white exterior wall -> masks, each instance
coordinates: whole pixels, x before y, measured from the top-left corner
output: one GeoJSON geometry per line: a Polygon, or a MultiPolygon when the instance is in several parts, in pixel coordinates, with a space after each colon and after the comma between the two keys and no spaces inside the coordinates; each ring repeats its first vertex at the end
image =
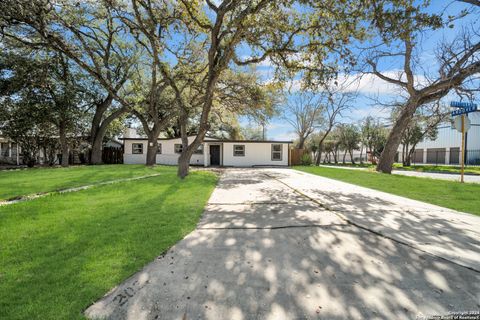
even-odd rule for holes
{"type": "MultiPolygon", "coordinates": [[[[427,139],[417,144],[416,149],[444,148],[459,148],[461,144],[461,133],[455,129],[451,127],[449,123],[443,123],[439,126],[437,139],[433,140],[427,139]]],[[[467,148],[470,150],[480,150],[480,112],[469,113],[468,117],[470,120],[472,125],[467,133],[468,137],[467,148]]],[[[401,146],[398,150],[401,151],[401,146]]]]}
{"type": "Polygon", "coordinates": [[[273,142],[223,142],[223,166],[230,166],[244,167],[257,166],[288,166],[288,143],[277,143],[282,145],[282,161],[272,161],[271,146],[273,144],[278,144],[273,142]],[[233,145],[245,145],[245,156],[243,157],[233,156],[233,145]]]}
{"type": "MultiPolygon", "coordinates": [[[[451,148],[461,148],[461,133],[451,127],[449,123],[443,123],[439,125],[437,139],[433,140],[427,139],[417,144],[416,150],[423,150],[423,162],[427,163],[427,149],[445,148],[446,153],[445,162],[447,165],[449,162],[449,152],[451,148]]],[[[469,113],[468,116],[472,125],[467,133],[467,152],[469,149],[471,153],[467,153],[467,163],[469,159],[474,160],[478,157],[478,152],[472,152],[475,150],[480,150],[480,112],[469,113]]],[[[400,145],[398,150],[399,152],[399,159],[401,162],[402,150],[402,145],[400,145]]]]}
{"type": "MultiPolygon", "coordinates": [[[[227,166],[247,167],[256,166],[288,166],[288,143],[262,142],[229,142],[212,140],[208,139],[203,143],[204,147],[204,154],[193,154],[190,163],[192,165],[199,165],[210,166],[210,145],[220,145],[220,165],[227,166]],[[282,145],[282,161],[273,161],[271,152],[272,144],[278,144],[282,145]],[[233,145],[245,145],[245,157],[233,157],[233,145]]],[[[145,164],[148,140],[140,139],[129,139],[124,141],[124,164],[145,164]],[[143,143],[143,154],[132,154],[132,143],[143,143]]],[[[174,144],[181,144],[181,138],[176,139],[162,140],[157,141],[162,145],[162,154],[157,154],[156,159],[156,164],[177,165],[179,154],[174,153],[174,144]]],[[[193,141],[195,137],[189,137],[189,144],[193,141]]]]}
{"type": "MultiPolygon", "coordinates": [[[[148,140],[143,140],[139,139],[131,140],[124,140],[124,164],[146,164],[146,157],[148,142],[148,140]],[[132,154],[132,143],[143,143],[143,154],[132,154]]],[[[157,142],[162,145],[162,154],[156,154],[156,164],[177,165],[178,161],[179,154],[174,153],[174,144],[181,144],[181,138],[176,138],[178,139],[160,140],[157,142]]],[[[191,158],[190,164],[195,165],[204,165],[204,158],[203,154],[194,154],[191,158]]],[[[189,137],[189,144],[194,140],[194,137],[189,137]]]]}

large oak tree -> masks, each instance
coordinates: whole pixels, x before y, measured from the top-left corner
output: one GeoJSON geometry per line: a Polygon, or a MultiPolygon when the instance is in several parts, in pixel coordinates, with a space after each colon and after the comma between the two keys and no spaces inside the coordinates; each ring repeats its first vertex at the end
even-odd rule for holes
{"type": "Polygon", "coordinates": [[[418,54],[422,51],[421,40],[425,33],[432,32],[452,22],[452,18],[444,18],[436,14],[427,13],[423,6],[419,6],[410,1],[399,1],[395,6],[388,8],[379,8],[376,17],[376,28],[378,37],[382,43],[371,47],[367,52],[366,63],[367,68],[365,71],[398,88],[404,98],[378,163],[376,170],[385,173],[391,173],[395,157],[405,131],[412,121],[417,110],[422,106],[439,100],[454,90],[461,93],[464,86],[468,86],[472,77],[480,72],[480,38],[477,31],[466,29],[453,40],[440,43],[436,51],[436,71],[428,70],[418,63],[418,54]],[[393,74],[381,67],[387,64],[398,65],[400,71],[393,74]]]}
{"type": "Polygon", "coordinates": [[[91,122],[90,137],[92,146],[91,163],[96,164],[102,161],[101,151],[103,139],[110,123],[122,115],[129,111],[130,105],[124,100],[127,93],[125,88],[131,75],[131,71],[139,54],[137,49],[127,37],[127,30],[125,25],[118,23],[111,8],[105,1],[80,3],[75,1],[64,0],[60,1],[40,0],[7,0],[0,3],[0,31],[2,35],[10,40],[32,48],[55,50],[63,54],[73,61],[102,86],[104,93],[94,101],[94,115],[91,122]],[[117,100],[118,104],[112,104],[113,100],[117,100]]]}
{"type": "MultiPolygon", "coordinates": [[[[199,95],[196,105],[199,117],[197,136],[191,144],[184,148],[180,156],[178,175],[183,178],[188,174],[189,161],[193,153],[203,140],[209,128],[209,118],[215,98],[215,91],[224,72],[235,65],[242,66],[259,63],[268,59],[273,65],[281,66],[289,76],[306,69],[310,77],[320,80],[333,75],[337,65],[334,61],[326,62],[328,56],[335,51],[342,60],[345,53],[344,44],[362,28],[357,22],[364,13],[363,4],[346,4],[342,1],[311,1],[225,0],[218,4],[211,1],[201,2],[182,0],[179,9],[183,13],[182,20],[183,26],[196,33],[197,44],[207,52],[206,59],[197,59],[198,65],[206,74],[197,84],[199,95]],[[246,48],[248,53],[243,55],[246,48]]],[[[179,105],[183,104],[176,82],[171,80],[179,105]]],[[[185,144],[187,136],[181,135],[185,144]]]]}

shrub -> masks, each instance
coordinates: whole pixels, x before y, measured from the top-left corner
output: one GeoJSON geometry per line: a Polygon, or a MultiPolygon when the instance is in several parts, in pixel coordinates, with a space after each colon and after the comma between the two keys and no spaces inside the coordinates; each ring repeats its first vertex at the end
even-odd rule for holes
{"type": "Polygon", "coordinates": [[[304,153],[306,154],[303,154],[300,160],[302,165],[306,166],[310,166],[312,163],[312,159],[309,153],[304,153]]]}

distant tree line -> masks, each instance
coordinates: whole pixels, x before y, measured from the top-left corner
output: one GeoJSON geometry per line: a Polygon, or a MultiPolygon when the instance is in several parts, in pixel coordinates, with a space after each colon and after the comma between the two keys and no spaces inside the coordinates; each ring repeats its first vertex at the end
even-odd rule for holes
{"type": "MultiPolygon", "coordinates": [[[[304,109],[297,104],[293,109],[287,107],[288,112],[295,114],[294,119],[302,119],[291,125],[300,127],[300,123],[310,122],[311,126],[306,130],[295,130],[298,137],[295,143],[295,147],[306,150],[307,155],[303,159],[303,164],[338,163],[346,164],[346,159],[353,164],[366,161],[377,164],[381,157],[392,129],[392,125],[398,116],[398,111],[401,106],[393,109],[388,119],[377,117],[369,116],[355,123],[343,123],[331,117],[332,112],[327,112],[328,107],[320,103],[314,107],[319,112],[314,116],[311,111],[313,106],[307,105],[304,109]]],[[[449,117],[448,109],[439,103],[432,103],[419,108],[404,132],[401,141],[401,157],[396,159],[405,166],[409,166],[417,144],[426,139],[435,140],[438,133],[438,125],[442,122],[448,121],[449,117]]],[[[352,106],[343,105],[344,110],[350,109],[352,106]]],[[[342,101],[341,98],[335,101],[342,101]]],[[[346,93],[342,95],[351,95],[346,93]]]]}
{"type": "Polygon", "coordinates": [[[361,124],[342,124],[343,114],[354,112],[351,97],[353,93],[337,84],[312,87],[304,84],[300,96],[309,97],[307,101],[294,100],[286,102],[285,117],[290,119],[298,138],[298,148],[306,148],[313,157],[312,162],[318,165],[323,161],[341,162],[353,150],[363,151],[365,147],[379,172],[390,173],[400,147],[403,165],[409,166],[417,144],[425,138],[435,139],[438,125],[449,117],[448,108],[444,107],[445,97],[474,101],[478,96],[480,65],[480,35],[475,24],[480,8],[479,1],[458,1],[469,5],[455,14],[446,14],[447,10],[440,10],[436,13],[427,12],[428,2],[418,3],[412,7],[405,2],[390,2],[387,10],[384,2],[375,7],[375,22],[369,30],[372,37],[368,44],[352,45],[358,52],[354,68],[356,76],[371,75],[395,88],[398,94],[388,102],[376,102],[392,115],[385,122],[389,125],[381,125],[378,119],[368,118],[363,120],[361,124]],[[450,40],[441,40],[436,46],[433,57],[423,64],[419,62],[423,51],[422,40],[442,29],[454,28],[456,23],[460,23],[468,17],[473,22],[463,24],[450,40]],[[385,65],[393,66],[386,70],[385,65]]]}
{"type": "MultiPolygon", "coordinates": [[[[354,97],[338,86],[339,75],[354,72],[373,75],[397,87],[401,92],[395,117],[378,160],[377,171],[390,172],[395,154],[405,133],[410,127],[419,109],[437,101],[453,91],[471,99],[476,91],[476,76],[480,71],[478,31],[474,26],[467,28],[452,41],[439,44],[434,72],[427,72],[417,63],[423,34],[450,26],[477,13],[478,4],[469,0],[467,9],[448,17],[440,10],[433,12],[427,8],[429,1],[386,0],[345,2],[341,0],[286,0],[163,1],[129,0],[103,1],[4,0],[0,2],[0,107],[0,130],[20,145],[24,159],[31,165],[39,148],[49,155],[56,149],[61,150],[62,165],[68,165],[66,154],[83,135],[89,150],[89,164],[102,163],[102,144],[106,137],[115,135],[128,120],[137,122],[148,139],[146,165],[155,165],[159,133],[181,138],[183,146],[178,162],[178,175],[182,178],[188,175],[190,159],[207,134],[240,136],[239,119],[245,116],[264,124],[278,109],[280,92],[293,80],[300,79],[302,90],[320,93],[320,97],[305,100],[305,112],[316,121],[298,119],[299,144],[304,145],[309,135],[317,134],[315,163],[319,163],[324,152],[333,155],[328,146],[333,133],[341,131],[343,154],[350,154],[355,145],[353,127],[347,125],[341,130],[338,121],[351,106],[354,97]],[[269,62],[273,77],[266,82],[255,69],[255,65],[269,62]],[[400,71],[393,76],[380,67],[388,63],[395,64],[400,71]],[[187,137],[194,133],[196,137],[190,144],[187,137]]],[[[245,132],[254,136],[259,132],[245,132]]]]}

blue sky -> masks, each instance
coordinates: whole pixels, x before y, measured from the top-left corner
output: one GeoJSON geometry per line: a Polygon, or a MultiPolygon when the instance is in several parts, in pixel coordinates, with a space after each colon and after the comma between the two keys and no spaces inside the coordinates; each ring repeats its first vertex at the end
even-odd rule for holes
{"type": "MultiPolygon", "coordinates": [[[[359,75],[344,75],[340,77],[352,85],[346,90],[358,92],[358,95],[350,112],[345,113],[341,121],[346,123],[357,122],[369,115],[376,117],[381,117],[388,119],[390,113],[389,109],[377,104],[374,100],[379,100],[382,102],[387,102],[399,97],[400,93],[397,88],[377,78],[373,75],[365,75],[359,81],[354,81],[359,75]]],[[[477,30],[479,29],[478,12],[476,14],[468,16],[460,21],[457,21],[453,29],[448,28],[425,33],[422,36],[417,47],[418,65],[417,71],[420,81],[423,76],[420,72],[420,69],[424,69],[429,73],[436,73],[437,65],[435,58],[435,50],[439,42],[453,39],[456,34],[465,26],[474,26],[477,30]]],[[[290,124],[280,117],[271,120],[267,128],[267,138],[275,140],[291,140],[295,139],[295,135],[290,124]]],[[[454,1],[450,2],[434,0],[427,10],[431,12],[439,12],[445,9],[445,16],[449,14],[458,14],[462,9],[469,8],[468,5],[454,1]]],[[[394,60],[382,65],[382,71],[394,76],[398,73],[402,66],[401,60],[394,60]]],[[[257,70],[266,82],[273,76],[273,69],[267,61],[257,66],[257,70]]],[[[243,119],[241,125],[250,125],[247,120],[243,119]]],[[[444,99],[447,104],[449,99],[455,98],[450,96],[444,99]]],[[[296,82],[293,87],[297,86],[296,82]]]]}

